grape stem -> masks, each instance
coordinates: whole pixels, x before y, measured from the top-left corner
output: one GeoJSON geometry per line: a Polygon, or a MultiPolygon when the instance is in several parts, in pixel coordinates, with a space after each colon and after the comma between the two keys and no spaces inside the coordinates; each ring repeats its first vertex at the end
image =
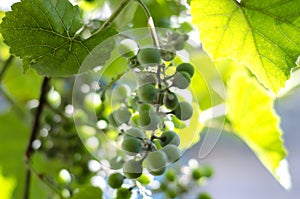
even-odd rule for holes
{"type": "Polygon", "coordinates": [[[104,88],[101,94],[101,98],[102,102],[105,101],[105,97],[107,90],[111,88],[114,83],[119,80],[122,76],[128,72],[128,70],[126,70],[126,71],[120,74],[119,74],[108,83],[104,88]]]}
{"type": "Polygon", "coordinates": [[[158,38],[157,33],[155,29],[155,25],[154,24],[153,19],[149,10],[142,0],[136,0],[144,11],[146,15],[146,16],[148,19],[148,25],[150,32],[153,42],[154,46],[159,49],[160,47],[158,38]]]}
{"type": "MultiPolygon", "coordinates": [[[[25,155],[26,157],[26,161],[29,161],[34,151],[32,145],[33,142],[36,138],[38,134],[40,125],[40,120],[44,107],[46,103],[46,95],[48,92],[50,88],[49,83],[51,78],[45,77],[42,84],[39,101],[39,105],[35,114],[34,122],[33,124],[29,142],[27,147],[25,155]]],[[[26,172],[25,185],[25,187],[23,199],[29,199],[29,194],[31,178],[31,169],[28,168],[26,172]]]]}
{"type": "Polygon", "coordinates": [[[93,33],[93,35],[97,34],[106,28],[111,25],[111,24],[117,17],[127,6],[132,0],[124,0],[126,1],[122,2],[115,12],[107,19],[97,31],[93,33]]]}

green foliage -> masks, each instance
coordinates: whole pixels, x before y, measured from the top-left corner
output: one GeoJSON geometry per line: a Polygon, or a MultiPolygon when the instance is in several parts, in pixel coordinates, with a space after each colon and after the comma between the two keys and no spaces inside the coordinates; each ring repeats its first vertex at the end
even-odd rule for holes
{"type": "MultiPolygon", "coordinates": [[[[12,198],[21,198],[24,188],[26,165],[23,160],[37,104],[35,100],[39,98],[42,75],[54,77],[50,82],[51,92],[46,91],[46,102],[42,105],[45,109],[39,118],[41,122],[35,138],[36,147],[30,159],[32,178],[29,189],[31,198],[56,198],[60,196],[76,198],[101,198],[106,191],[89,185],[94,176],[107,180],[107,189],[117,198],[130,198],[133,193],[143,194],[144,188],[151,183],[153,176],[162,175],[159,179],[162,183],[156,192],[164,192],[168,198],[182,197],[191,189],[199,187],[203,181],[211,177],[213,173],[209,165],[200,166],[194,162],[186,166],[183,174],[179,168],[166,168],[167,164],[175,162],[182,156],[182,151],[200,140],[199,134],[208,123],[218,126],[225,114],[221,118],[209,118],[206,113],[220,104],[226,104],[226,128],[243,140],[254,152],[264,165],[286,189],[290,187],[289,176],[279,117],[274,110],[274,98],[267,89],[277,93],[287,80],[300,52],[299,28],[300,0],[274,1],[244,0],[239,3],[235,0],[191,0],[193,24],[198,27],[204,47],[215,63],[202,51],[197,50],[188,40],[188,34],[193,28],[184,16],[189,15],[187,7],[176,0],[163,0],[123,1],[129,3],[127,7],[120,7],[120,0],[80,1],[78,6],[74,6],[67,0],[22,0],[12,6],[12,11],[7,12],[0,27],[1,37],[10,49],[10,53],[22,59],[25,75],[20,71],[20,60],[14,60],[6,70],[6,61],[9,56],[8,49],[1,41],[0,47],[1,75],[0,100],[11,106],[11,111],[0,114],[0,187],[4,189],[0,198],[7,198],[15,186],[12,198]],[[71,97],[75,78],[61,78],[85,72],[96,66],[102,67],[99,73],[95,70],[88,81],[97,76],[96,82],[82,84],[79,100],[84,106],[74,110],[71,97]],[[151,18],[145,17],[144,11],[153,15],[154,25],[176,30],[165,32],[157,29],[158,41],[152,27],[151,35],[146,32],[129,35],[125,32],[107,41],[119,31],[151,25],[151,18]],[[106,5],[114,12],[106,22],[102,22],[106,5]],[[92,18],[92,11],[102,16],[98,18],[92,18]],[[86,150],[93,153],[99,160],[94,160],[86,150]],[[192,100],[187,100],[185,94],[192,95],[192,100]],[[110,169],[98,165],[108,163],[110,169]],[[192,179],[187,185],[182,179],[192,179]],[[188,57],[182,57],[181,52],[187,53],[188,57]],[[159,47],[152,47],[154,43],[159,43],[159,47]],[[87,68],[81,69],[82,62],[87,68]],[[75,125],[72,116],[77,120],[75,125]],[[41,182],[49,186],[41,186],[41,182]],[[92,114],[96,117],[95,123],[92,114]]],[[[212,198],[208,193],[196,193],[197,198],[212,198]]]]}
{"type": "Polygon", "coordinates": [[[231,79],[228,86],[229,88],[227,95],[227,101],[228,115],[234,131],[255,153],[264,165],[285,188],[289,188],[291,182],[285,180],[288,172],[288,167],[284,168],[284,162],[287,154],[282,139],[282,131],[279,126],[279,118],[274,109],[274,104],[272,96],[252,77],[251,77],[245,72],[236,71],[238,72],[232,74],[231,79]],[[280,167],[282,172],[277,172],[280,167]]]}
{"type": "MultiPolygon", "coordinates": [[[[24,0],[19,3],[13,4],[11,12],[7,12],[5,17],[1,25],[1,32],[6,44],[10,46],[10,52],[15,55],[23,58],[23,65],[25,72],[31,67],[37,70],[39,74],[50,76],[67,76],[76,74],[84,60],[97,45],[112,35],[117,33],[115,29],[109,28],[99,32],[86,39],[82,38],[78,32],[83,26],[80,16],[80,11],[78,7],[73,5],[67,0],[62,0],[58,1],[54,0],[47,1],[33,0],[24,0]]],[[[108,44],[106,49],[99,55],[98,65],[103,64],[109,58],[111,49],[114,44],[108,44]]]]}
{"type": "Polygon", "coordinates": [[[295,63],[300,51],[300,40],[299,33],[300,22],[297,17],[300,11],[300,0],[291,0],[284,2],[277,0],[268,0],[261,2],[260,0],[246,1],[239,3],[235,0],[194,0],[191,2],[193,22],[198,28],[201,34],[201,40],[206,51],[212,56],[214,60],[217,60],[229,57],[235,60],[241,65],[246,65],[258,78],[266,87],[277,93],[280,88],[284,86],[285,82],[289,77],[291,68],[295,67],[295,63]]]}

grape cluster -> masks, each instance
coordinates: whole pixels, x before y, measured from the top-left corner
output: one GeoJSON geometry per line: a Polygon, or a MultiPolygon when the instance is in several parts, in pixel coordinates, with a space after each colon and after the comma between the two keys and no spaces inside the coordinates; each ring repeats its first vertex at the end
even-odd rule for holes
{"type": "Polygon", "coordinates": [[[172,121],[173,116],[182,121],[187,121],[193,116],[193,109],[191,105],[175,92],[178,89],[187,89],[194,74],[194,67],[189,63],[183,63],[177,64],[174,60],[176,56],[176,51],[183,49],[184,43],[187,39],[184,35],[177,34],[175,35],[169,35],[162,49],[154,47],[150,48],[141,48],[135,40],[131,39],[125,39],[120,42],[119,49],[119,53],[128,60],[128,67],[136,76],[136,87],[133,88],[128,85],[124,84],[117,85],[113,90],[114,99],[118,99],[120,105],[112,111],[108,117],[108,121],[111,126],[119,132],[118,140],[122,149],[126,155],[123,161],[123,173],[114,173],[109,176],[108,181],[110,186],[116,189],[120,189],[125,178],[130,179],[136,179],[140,177],[146,169],[149,173],[155,176],[162,175],[165,171],[168,164],[175,162],[180,158],[182,152],[179,148],[180,142],[180,136],[166,125],[166,121],[172,121]],[[173,74],[168,74],[165,70],[171,70],[173,74]]]}
{"type": "Polygon", "coordinates": [[[204,185],[207,179],[211,178],[213,174],[212,168],[207,165],[199,165],[195,159],[191,159],[186,166],[176,165],[180,167],[170,167],[165,173],[163,177],[160,181],[160,187],[155,191],[160,192],[164,192],[167,198],[185,198],[206,199],[211,199],[210,193],[202,192],[198,193],[199,187],[204,185]],[[193,197],[189,196],[189,192],[193,192],[193,197]],[[186,195],[188,197],[182,197],[186,195]]]}

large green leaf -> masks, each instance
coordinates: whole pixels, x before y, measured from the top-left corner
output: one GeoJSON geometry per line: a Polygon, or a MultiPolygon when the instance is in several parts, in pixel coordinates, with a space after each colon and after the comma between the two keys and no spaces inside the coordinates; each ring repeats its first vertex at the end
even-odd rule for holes
{"type": "MultiPolygon", "coordinates": [[[[39,74],[51,76],[69,76],[77,73],[83,61],[91,52],[96,46],[109,37],[117,33],[115,29],[109,28],[103,30],[87,39],[84,39],[76,34],[83,26],[80,17],[80,10],[78,6],[74,6],[67,0],[24,0],[12,6],[12,11],[7,13],[1,25],[1,32],[5,42],[10,48],[11,53],[22,58],[25,70],[31,67],[37,70],[39,74]]],[[[98,65],[103,64],[109,57],[113,44],[110,43],[97,55],[98,65]]]]}
{"type": "Polygon", "coordinates": [[[286,160],[285,159],[287,154],[282,139],[282,132],[279,126],[280,120],[274,110],[274,100],[266,90],[266,89],[257,82],[255,78],[251,77],[244,71],[238,71],[234,73],[233,72],[228,84],[227,103],[227,112],[234,131],[254,152],[262,163],[285,188],[289,188],[291,184],[286,160]]]}
{"type": "Polygon", "coordinates": [[[239,3],[235,0],[193,0],[191,4],[192,10],[193,23],[198,27],[204,47],[214,60],[230,57],[242,65],[246,65],[258,78],[264,85],[276,93],[284,86],[285,82],[289,77],[291,68],[295,66],[296,60],[300,53],[300,0],[245,0],[239,3]]]}

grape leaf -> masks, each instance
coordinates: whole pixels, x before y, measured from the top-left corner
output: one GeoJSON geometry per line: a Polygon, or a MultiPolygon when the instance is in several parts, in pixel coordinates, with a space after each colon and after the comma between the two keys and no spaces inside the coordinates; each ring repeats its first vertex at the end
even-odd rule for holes
{"type": "MultiPolygon", "coordinates": [[[[96,46],[109,37],[117,33],[115,29],[111,28],[107,28],[93,35],[87,39],[83,39],[77,33],[83,26],[80,17],[80,10],[78,6],[74,6],[67,0],[51,0],[47,1],[39,0],[24,0],[12,6],[12,11],[6,13],[0,28],[4,41],[10,48],[11,53],[22,58],[25,70],[31,67],[37,70],[39,74],[51,76],[69,76],[77,73],[83,61],[91,52],[96,46]]],[[[107,44],[106,48],[101,51],[101,54],[98,54],[98,65],[104,64],[105,60],[109,58],[111,49],[113,44],[107,44]]]]}
{"type": "Polygon", "coordinates": [[[2,176],[2,172],[0,167],[0,185],[1,189],[0,196],[1,199],[8,199],[12,198],[12,193],[14,189],[16,183],[14,178],[7,178],[2,176]]]}
{"type": "Polygon", "coordinates": [[[287,154],[282,139],[282,132],[279,126],[280,121],[279,118],[274,110],[274,101],[270,94],[264,87],[260,85],[254,77],[250,77],[245,71],[238,71],[234,73],[228,83],[227,104],[227,112],[234,131],[254,152],[262,163],[281,184],[284,187],[288,189],[291,184],[288,170],[285,158],[287,154]]]}
{"type": "Polygon", "coordinates": [[[289,78],[291,69],[295,66],[296,60],[300,53],[300,0],[244,0],[239,3],[235,0],[193,0],[191,3],[192,10],[193,24],[197,26],[200,32],[202,42],[205,49],[216,61],[220,59],[229,57],[237,61],[240,65],[244,65],[248,67],[266,87],[277,93],[280,88],[284,86],[286,80],[289,78]]]}

